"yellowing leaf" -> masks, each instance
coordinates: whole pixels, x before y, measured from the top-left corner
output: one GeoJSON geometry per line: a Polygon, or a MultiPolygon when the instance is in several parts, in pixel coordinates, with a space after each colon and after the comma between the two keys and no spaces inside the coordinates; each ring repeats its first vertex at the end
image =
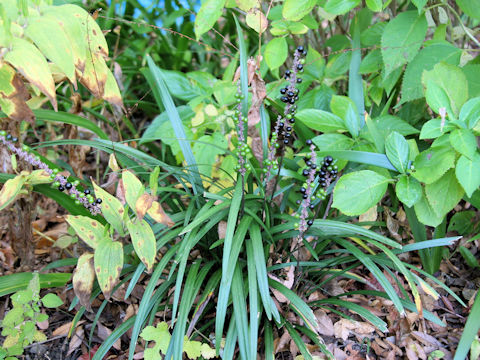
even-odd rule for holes
{"type": "Polygon", "coordinates": [[[112,73],[109,69],[106,70],[108,70],[107,74],[107,78],[104,90],[104,93],[102,97],[105,100],[121,108],[123,105],[122,99],[119,88],[117,82],[117,81],[112,73]]]}
{"type": "Polygon", "coordinates": [[[105,60],[100,54],[94,53],[87,51],[86,56],[85,67],[83,72],[79,74],[79,78],[81,83],[87,88],[88,88],[93,95],[98,98],[102,98],[105,91],[105,87],[107,80],[108,73],[110,72],[105,62],[105,60]]]}
{"type": "Polygon", "coordinates": [[[25,33],[49,60],[56,64],[73,84],[76,84],[74,57],[67,37],[61,26],[58,23],[55,18],[48,16],[44,16],[40,17],[30,17],[28,21],[25,33]]]}
{"type": "Polygon", "coordinates": [[[9,118],[18,121],[24,120],[33,124],[34,118],[34,114],[28,106],[26,102],[29,98],[29,94],[23,82],[13,68],[6,63],[0,61],[0,89],[3,89],[0,93],[0,106],[3,112],[7,114],[9,118]]]}
{"type": "Polygon", "coordinates": [[[123,235],[123,224],[124,208],[121,202],[115,197],[100,187],[94,182],[92,181],[96,197],[102,199],[102,213],[107,221],[107,222],[111,224],[116,231],[123,235]]]}
{"type": "Polygon", "coordinates": [[[162,207],[161,204],[156,201],[154,201],[151,206],[147,213],[157,222],[165,225],[169,227],[171,227],[175,224],[171,219],[165,212],[162,207]]]}
{"type": "Polygon", "coordinates": [[[34,170],[28,177],[28,181],[27,179],[28,184],[33,185],[50,183],[51,181],[48,174],[43,170],[34,170]]]}
{"type": "Polygon", "coordinates": [[[131,171],[127,170],[123,170],[122,173],[123,186],[125,191],[125,198],[128,205],[134,210],[136,209],[136,203],[138,199],[144,192],[144,187],[140,181],[131,171]]]}
{"type": "Polygon", "coordinates": [[[142,220],[145,215],[150,208],[151,208],[153,200],[153,197],[147,193],[142,194],[137,200],[135,205],[135,209],[137,216],[139,220],[142,220]]]}
{"type": "Polygon", "coordinates": [[[257,9],[258,8],[254,8],[249,10],[246,16],[246,22],[249,27],[253,29],[258,33],[260,34],[264,32],[267,28],[268,24],[268,21],[266,17],[261,10],[257,9]]]}
{"type": "Polygon", "coordinates": [[[7,180],[3,186],[0,192],[0,210],[2,210],[15,200],[17,196],[20,192],[24,183],[26,182],[26,176],[23,172],[22,174],[16,176],[12,179],[7,180]]]}
{"type": "Polygon", "coordinates": [[[204,342],[201,347],[201,356],[205,359],[211,359],[216,357],[216,350],[210,347],[206,344],[204,342]]]}
{"type": "Polygon", "coordinates": [[[119,242],[114,242],[107,238],[99,243],[94,255],[94,263],[95,271],[101,289],[106,299],[109,299],[111,292],[118,281],[123,265],[123,245],[119,242]]]}
{"type": "Polygon", "coordinates": [[[140,259],[145,265],[148,271],[152,271],[151,270],[155,261],[156,251],[156,241],[155,236],[152,229],[148,223],[144,220],[137,219],[133,220],[128,219],[126,223],[134,248],[136,253],[140,259]]]}
{"type": "Polygon", "coordinates": [[[93,254],[89,253],[84,253],[86,254],[81,255],[79,259],[76,267],[73,273],[72,281],[75,294],[79,299],[80,304],[86,307],[90,312],[91,310],[90,298],[95,276],[94,263],[93,254]]]}
{"type": "Polygon", "coordinates": [[[77,235],[88,245],[95,250],[97,248],[100,242],[102,242],[105,236],[105,229],[103,225],[97,221],[86,216],[77,216],[67,215],[66,220],[70,226],[74,229],[77,235]]]}
{"type": "Polygon", "coordinates": [[[195,359],[199,358],[202,354],[201,349],[202,351],[202,343],[198,341],[192,341],[188,340],[187,336],[185,336],[184,339],[183,349],[189,359],[195,359]]]}
{"type": "Polygon", "coordinates": [[[24,39],[18,38],[12,38],[12,49],[6,53],[4,59],[17,69],[28,81],[37,87],[43,93],[48,97],[55,110],[57,110],[57,105],[55,91],[55,87],[52,76],[47,61],[40,51],[33,45],[24,39]]]}

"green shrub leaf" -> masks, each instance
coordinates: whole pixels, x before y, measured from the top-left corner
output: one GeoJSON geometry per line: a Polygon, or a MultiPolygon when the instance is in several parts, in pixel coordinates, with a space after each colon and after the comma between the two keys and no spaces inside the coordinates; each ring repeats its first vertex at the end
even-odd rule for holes
{"type": "Polygon", "coordinates": [[[417,203],[420,199],[422,195],[422,188],[420,183],[414,178],[406,175],[402,175],[397,183],[395,188],[398,199],[408,207],[410,207],[417,203]]]}
{"type": "Polygon", "coordinates": [[[310,12],[316,4],[318,2],[315,0],[286,0],[283,6],[282,13],[283,17],[288,20],[292,21],[296,21],[300,20],[310,12]]]}
{"type": "Polygon", "coordinates": [[[325,4],[325,9],[328,13],[336,15],[340,15],[344,14],[352,9],[360,3],[360,0],[328,0],[326,6],[325,4]]]}
{"type": "Polygon", "coordinates": [[[42,297],[41,300],[43,305],[48,308],[54,308],[63,305],[63,301],[57,295],[53,293],[49,293],[42,297]]]}
{"type": "Polygon", "coordinates": [[[343,120],[339,117],[329,112],[321,110],[315,109],[305,109],[300,111],[296,114],[296,118],[311,129],[322,132],[328,132],[347,131],[343,120]]]}
{"type": "Polygon", "coordinates": [[[477,141],[475,136],[471,130],[465,129],[457,129],[452,132],[449,139],[452,146],[461,154],[471,159],[472,159],[476,152],[477,146],[477,141]]]}
{"type": "Polygon", "coordinates": [[[338,209],[347,215],[359,215],[365,212],[380,201],[384,194],[388,185],[389,179],[373,171],[367,170],[353,172],[342,176],[335,187],[334,192],[334,198],[332,206],[338,209]]]}
{"type": "Polygon", "coordinates": [[[403,136],[398,133],[394,131],[386,138],[385,145],[385,149],[387,157],[399,172],[404,173],[407,168],[407,165],[409,157],[409,146],[406,140],[403,136]]]}
{"type": "Polygon", "coordinates": [[[211,29],[222,14],[223,9],[225,5],[226,0],[206,0],[202,1],[202,5],[197,15],[195,20],[194,29],[197,39],[198,39],[205,33],[211,29]]]}
{"type": "Polygon", "coordinates": [[[446,171],[454,166],[455,158],[455,151],[452,150],[450,146],[441,146],[437,147],[433,147],[422,152],[416,157],[414,163],[415,171],[413,175],[416,179],[427,184],[437,181],[446,171]]]}
{"type": "Polygon", "coordinates": [[[265,56],[265,60],[268,66],[271,70],[279,68],[285,61],[287,57],[288,53],[288,48],[286,39],[282,37],[278,38],[275,38],[268,42],[266,46],[264,56],[265,56]]]}
{"type": "Polygon", "coordinates": [[[439,216],[443,216],[453,209],[461,199],[464,193],[464,191],[456,179],[454,169],[448,171],[436,181],[425,186],[425,191],[428,201],[435,212],[439,216]]]}
{"type": "Polygon", "coordinates": [[[151,227],[145,220],[136,219],[134,220],[127,219],[126,225],[130,235],[135,251],[140,259],[144,264],[149,272],[150,272],[153,266],[155,260],[156,252],[156,241],[155,236],[151,227]]]}
{"type": "Polygon", "coordinates": [[[480,155],[477,151],[471,160],[465,156],[462,156],[458,159],[455,170],[456,177],[469,197],[471,197],[474,191],[478,189],[480,185],[480,155]]]}

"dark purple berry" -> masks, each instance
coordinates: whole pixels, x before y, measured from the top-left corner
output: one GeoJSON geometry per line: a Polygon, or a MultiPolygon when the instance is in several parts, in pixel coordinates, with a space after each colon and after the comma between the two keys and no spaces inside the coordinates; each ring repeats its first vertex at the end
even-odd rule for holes
{"type": "Polygon", "coordinates": [[[312,211],[315,207],[315,205],[314,204],[310,204],[309,207],[312,211]]]}
{"type": "Polygon", "coordinates": [[[102,199],[101,198],[97,198],[96,201],[97,204],[101,204],[102,203],[102,199]]]}
{"type": "Polygon", "coordinates": [[[286,132],[284,135],[285,138],[290,138],[291,137],[291,133],[286,132]]]}
{"type": "Polygon", "coordinates": [[[85,195],[87,195],[91,193],[92,192],[88,189],[85,189],[84,192],[85,195]]]}
{"type": "Polygon", "coordinates": [[[290,126],[288,126],[284,129],[287,129],[285,130],[289,132],[292,131],[292,127],[290,126]]]}
{"type": "Polygon", "coordinates": [[[302,78],[297,78],[296,82],[298,83],[302,83],[302,78]]]}
{"type": "Polygon", "coordinates": [[[296,102],[297,101],[299,100],[299,96],[295,96],[294,98],[296,102]]]}
{"type": "Polygon", "coordinates": [[[322,186],[320,187],[326,187],[327,185],[327,183],[326,182],[322,182],[320,185],[322,186]]]}
{"type": "Polygon", "coordinates": [[[61,184],[59,187],[58,185],[58,190],[63,192],[65,189],[61,184]]]}
{"type": "Polygon", "coordinates": [[[285,145],[289,144],[289,139],[284,139],[284,144],[287,144],[285,145]]]}
{"type": "Polygon", "coordinates": [[[298,64],[297,66],[297,70],[301,71],[302,69],[303,71],[303,65],[302,64],[298,64]]]}
{"type": "Polygon", "coordinates": [[[68,190],[70,190],[72,188],[72,184],[68,182],[65,184],[65,188],[68,190]]]}
{"type": "Polygon", "coordinates": [[[307,166],[311,167],[312,163],[313,165],[312,161],[308,160],[307,159],[306,164],[307,166]]]}
{"type": "Polygon", "coordinates": [[[311,139],[307,139],[306,142],[307,145],[312,145],[312,140],[311,139]]]}
{"type": "Polygon", "coordinates": [[[290,104],[294,104],[295,103],[295,99],[294,98],[290,98],[289,101],[290,104]]]}
{"type": "Polygon", "coordinates": [[[281,123],[280,121],[279,126],[280,129],[284,127],[284,123],[282,121],[281,123]]]}
{"type": "Polygon", "coordinates": [[[312,226],[313,224],[313,220],[308,220],[307,223],[308,226],[312,226]]]}
{"type": "Polygon", "coordinates": [[[312,164],[310,167],[312,168],[310,169],[316,169],[317,168],[316,164],[312,164]]]}
{"type": "Polygon", "coordinates": [[[289,96],[290,98],[295,96],[295,95],[292,91],[288,91],[287,94],[288,98],[289,96]]]}
{"type": "Polygon", "coordinates": [[[308,197],[308,195],[307,194],[303,194],[302,197],[303,199],[307,199],[308,197]]]}
{"type": "Polygon", "coordinates": [[[284,96],[282,96],[281,99],[282,102],[287,103],[289,101],[288,97],[284,96]]]}
{"type": "Polygon", "coordinates": [[[287,88],[283,88],[281,89],[280,90],[281,95],[282,94],[286,94],[287,90],[287,88]]]}
{"type": "Polygon", "coordinates": [[[298,204],[298,206],[301,202],[301,200],[296,200],[296,204],[298,204]]]}
{"type": "Polygon", "coordinates": [[[295,123],[295,118],[292,118],[288,120],[291,124],[295,123]]]}
{"type": "Polygon", "coordinates": [[[301,45],[297,47],[297,51],[300,53],[303,53],[304,49],[305,48],[301,45]]]}
{"type": "Polygon", "coordinates": [[[286,78],[290,77],[291,73],[291,71],[290,70],[286,70],[285,75],[286,78]]]}
{"type": "Polygon", "coordinates": [[[7,134],[5,138],[7,138],[5,139],[9,141],[12,140],[12,135],[11,134],[7,134]]]}
{"type": "Polygon", "coordinates": [[[16,137],[12,137],[11,141],[14,143],[18,142],[18,138],[16,137]]]}
{"type": "Polygon", "coordinates": [[[302,173],[304,176],[308,176],[309,174],[309,170],[308,169],[304,169],[302,173]]]}
{"type": "Polygon", "coordinates": [[[306,190],[303,186],[301,189],[300,187],[300,191],[302,194],[306,193],[306,190]]]}

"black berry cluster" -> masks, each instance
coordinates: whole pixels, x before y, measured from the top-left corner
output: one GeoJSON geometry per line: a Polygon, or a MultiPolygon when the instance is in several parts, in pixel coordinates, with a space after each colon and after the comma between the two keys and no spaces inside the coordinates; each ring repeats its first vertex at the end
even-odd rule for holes
{"type": "Polygon", "coordinates": [[[285,79],[290,80],[287,86],[280,89],[280,100],[286,104],[283,116],[279,116],[276,121],[270,144],[268,157],[264,162],[265,166],[263,172],[266,173],[268,178],[272,169],[278,169],[276,158],[277,151],[283,152],[283,148],[293,142],[293,126],[295,122],[295,116],[297,108],[295,104],[299,99],[299,91],[296,87],[296,84],[301,83],[302,79],[296,75],[299,73],[303,72],[305,60],[304,58],[307,53],[303,46],[299,46],[295,51],[291,69],[287,70],[284,75],[285,79]]]}
{"type": "Polygon", "coordinates": [[[86,208],[94,215],[99,214],[101,210],[100,204],[102,203],[102,199],[93,197],[90,190],[86,189],[82,192],[76,188],[81,184],[78,180],[74,181],[70,181],[65,177],[59,174],[59,169],[51,169],[48,165],[41,161],[39,157],[31,153],[31,149],[25,144],[20,147],[15,146],[19,139],[15,137],[3,130],[0,133],[0,142],[8,148],[13,153],[23,160],[35,167],[44,170],[49,176],[52,181],[52,185],[56,187],[60,191],[64,191],[68,192],[71,198],[74,199],[76,204],[81,204],[86,208]]]}

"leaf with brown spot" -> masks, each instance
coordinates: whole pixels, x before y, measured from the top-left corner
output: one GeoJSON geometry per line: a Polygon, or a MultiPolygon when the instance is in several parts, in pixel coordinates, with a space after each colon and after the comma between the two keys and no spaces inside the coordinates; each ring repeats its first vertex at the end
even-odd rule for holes
{"type": "Polygon", "coordinates": [[[0,63],[0,108],[12,119],[18,121],[24,120],[28,122],[33,126],[35,117],[32,111],[28,106],[26,102],[30,97],[29,93],[23,82],[13,68],[6,63],[0,63]]]}
{"type": "Polygon", "coordinates": [[[102,213],[107,221],[118,233],[122,235],[124,234],[123,225],[123,220],[124,208],[120,201],[117,198],[110,194],[100,187],[92,180],[92,182],[96,197],[102,199],[102,213]]]}
{"type": "Polygon", "coordinates": [[[52,104],[55,110],[57,110],[56,94],[55,87],[51,72],[47,62],[42,53],[31,43],[23,39],[14,37],[12,41],[11,50],[6,53],[3,59],[9,63],[32,84],[36,86],[39,90],[47,96],[52,104]]]}
{"type": "Polygon", "coordinates": [[[127,203],[134,212],[136,208],[136,203],[139,197],[143,194],[145,190],[141,182],[131,171],[127,170],[123,170],[122,173],[123,187],[125,191],[125,198],[127,203]]]}
{"type": "Polygon", "coordinates": [[[78,72],[79,78],[81,83],[87,88],[88,88],[93,95],[98,98],[102,98],[104,94],[105,89],[105,85],[107,81],[108,73],[110,72],[106,64],[105,59],[101,55],[87,51],[86,56],[85,68],[82,73],[78,72]]]}
{"type": "Polygon", "coordinates": [[[118,282],[123,264],[123,245],[119,242],[113,242],[110,238],[106,238],[100,242],[96,250],[95,249],[94,260],[95,270],[100,287],[106,299],[110,298],[111,291],[118,282]]]}
{"type": "Polygon", "coordinates": [[[147,212],[152,206],[153,201],[153,197],[149,194],[147,193],[142,194],[137,200],[135,205],[135,209],[137,216],[139,220],[142,220],[147,212]]]}
{"type": "Polygon", "coordinates": [[[147,213],[157,222],[167,226],[171,227],[175,224],[171,219],[165,212],[162,207],[160,203],[156,201],[153,201],[152,205],[148,211],[147,213]]]}
{"type": "Polygon", "coordinates": [[[0,192],[0,210],[2,210],[14,201],[20,192],[25,182],[26,182],[27,176],[23,171],[21,174],[16,176],[13,178],[6,181],[2,188],[0,192]]]}
{"type": "Polygon", "coordinates": [[[90,297],[95,277],[94,263],[93,254],[89,253],[84,253],[86,254],[81,255],[79,259],[76,267],[73,273],[72,281],[75,294],[79,299],[80,304],[86,307],[87,311],[91,311],[90,297]]]}
{"type": "Polygon", "coordinates": [[[135,219],[133,220],[128,219],[126,223],[134,248],[136,253],[140,259],[145,265],[148,271],[152,271],[151,270],[155,261],[156,251],[156,241],[155,236],[152,229],[148,223],[144,220],[135,219]]]}
{"type": "Polygon", "coordinates": [[[86,216],[77,216],[67,215],[66,220],[70,226],[74,229],[77,235],[89,246],[94,249],[97,248],[99,243],[102,242],[105,237],[105,227],[100,223],[86,216]],[[97,225],[92,226],[93,222],[97,225]]]}

